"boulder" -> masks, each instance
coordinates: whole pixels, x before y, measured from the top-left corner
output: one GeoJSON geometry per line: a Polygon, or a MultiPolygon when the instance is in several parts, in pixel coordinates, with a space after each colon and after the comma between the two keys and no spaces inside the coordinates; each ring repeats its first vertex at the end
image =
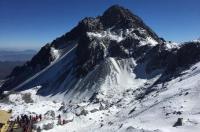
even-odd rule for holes
{"type": "Polygon", "coordinates": [[[45,130],[49,130],[53,128],[54,127],[54,123],[52,121],[51,123],[43,124],[43,129],[45,130]]]}
{"type": "Polygon", "coordinates": [[[86,116],[88,113],[88,111],[84,109],[78,109],[75,114],[77,115],[75,116],[81,116],[82,115],[86,116]]]}
{"type": "Polygon", "coordinates": [[[183,124],[183,118],[178,118],[174,125],[173,126],[173,127],[182,126],[183,124]]]}
{"type": "Polygon", "coordinates": [[[94,113],[100,110],[97,109],[95,108],[93,109],[89,112],[94,113]]]}
{"type": "Polygon", "coordinates": [[[47,111],[44,115],[46,115],[44,116],[50,119],[54,119],[55,117],[55,112],[52,110],[47,111]]]}

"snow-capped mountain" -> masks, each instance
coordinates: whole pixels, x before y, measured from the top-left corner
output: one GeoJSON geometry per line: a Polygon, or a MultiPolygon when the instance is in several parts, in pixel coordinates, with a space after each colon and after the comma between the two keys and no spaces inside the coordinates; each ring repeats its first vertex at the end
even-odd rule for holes
{"type": "MultiPolygon", "coordinates": [[[[12,73],[8,79],[8,81],[4,84],[3,89],[9,90],[13,89],[18,90],[28,89],[37,85],[41,85],[42,87],[39,93],[49,95],[53,94],[71,92],[77,88],[86,90],[87,89],[93,87],[95,82],[98,82],[95,85],[101,85],[99,81],[96,81],[101,77],[93,77],[94,80],[88,79],[91,74],[95,69],[100,70],[97,66],[103,65],[112,57],[113,60],[116,61],[121,58],[124,59],[133,57],[136,59],[142,58],[148,51],[162,41],[149,27],[145,25],[139,17],[134,15],[128,10],[118,6],[113,6],[105,11],[102,16],[95,18],[85,18],[73,29],[70,32],[55,40],[50,44],[45,45],[39,52],[32,60],[22,67],[17,67],[12,73]]],[[[94,93],[97,90],[93,90],[94,93]]]]}
{"type": "MultiPolygon", "coordinates": [[[[176,46],[174,43],[166,42],[163,38],[159,38],[140,18],[121,6],[115,5],[106,10],[103,15],[95,18],[88,17],[79,22],[79,24],[69,32],[53,41],[53,42],[44,46],[31,60],[21,67],[16,67],[1,88],[1,92],[11,91],[8,95],[9,100],[15,103],[15,100],[20,100],[17,104],[22,109],[14,111],[16,115],[25,112],[31,112],[40,113],[49,110],[57,111],[57,106],[62,106],[62,110],[58,111],[64,116],[73,115],[73,121],[66,126],[62,127],[57,127],[52,131],[63,131],[67,130],[72,131],[114,131],[153,132],[186,131],[191,130],[197,132],[200,128],[199,111],[200,105],[198,105],[199,93],[199,84],[200,76],[199,71],[200,67],[199,63],[200,59],[200,41],[188,42],[176,46]],[[36,105],[50,104],[48,108],[39,108],[43,110],[35,109],[28,104],[24,104],[20,96],[27,92],[32,93],[33,101],[36,105]],[[184,126],[179,128],[172,127],[178,118],[183,119],[184,126]],[[65,102],[64,105],[59,104],[52,104],[46,98],[65,102]],[[42,95],[44,99],[38,99],[38,95],[42,95]],[[81,114],[86,115],[78,118],[81,114]],[[19,92],[16,94],[11,94],[14,92],[19,92]]],[[[15,105],[0,104],[0,106],[7,108],[15,108],[15,105]]]]}

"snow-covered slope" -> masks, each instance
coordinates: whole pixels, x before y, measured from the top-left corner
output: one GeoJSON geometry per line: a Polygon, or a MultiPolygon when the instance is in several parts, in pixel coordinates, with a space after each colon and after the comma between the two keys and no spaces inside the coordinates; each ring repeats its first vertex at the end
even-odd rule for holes
{"type": "MultiPolygon", "coordinates": [[[[35,94],[39,87],[34,88],[15,94],[9,95],[10,104],[0,103],[1,109],[13,109],[13,117],[25,113],[34,115],[35,114],[44,114],[48,111],[54,111],[56,115],[61,114],[62,119],[73,119],[73,121],[65,125],[59,126],[56,125],[57,119],[55,118],[45,117],[44,121],[39,123],[40,126],[51,120],[55,127],[49,131],[57,132],[56,131],[97,132],[109,131],[110,132],[122,131],[129,132],[169,132],[198,132],[200,128],[199,110],[200,106],[199,104],[200,94],[199,84],[200,74],[200,63],[195,64],[188,69],[183,71],[181,76],[177,77],[170,81],[160,84],[154,86],[155,90],[141,99],[137,98],[146,90],[143,84],[150,85],[159,77],[159,73],[154,78],[146,80],[146,79],[141,80],[134,77],[130,77],[128,75],[125,71],[121,71],[121,69],[115,61],[111,58],[107,61],[111,63],[115,70],[110,75],[118,74],[121,75],[113,80],[112,81],[109,75],[101,89],[101,94],[98,95],[99,101],[90,101],[79,103],[63,103],[60,101],[42,97],[35,94]],[[33,100],[33,103],[25,103],[22,97],[25,93],[30,93],[33,100]],[[183,122],[182,126],[173,127],[178,118],[183,118],[183,122]],[[84,111],[88,111],[86,115],[79,115],[80,111],[84,111]],[[110,84],[116,84],[112,88],[110,84]],[[127,79],[131,78],[131,80],[127,79]]],[[[127,64],[132,63],[133,60],[127,60],[127,64]]],[[[123,61],[119,63],[124,63],[123,61]]],[[[129,68],[125,67],[123,69],[129,68]]]]}

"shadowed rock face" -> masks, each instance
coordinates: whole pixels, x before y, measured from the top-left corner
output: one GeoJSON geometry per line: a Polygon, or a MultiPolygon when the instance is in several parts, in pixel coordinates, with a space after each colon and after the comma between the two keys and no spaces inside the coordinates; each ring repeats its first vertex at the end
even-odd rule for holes
{"type": "Polygon", "coordinates": [[[155,67],[162,67],[166,66],[167,67],[167,71],[170,72],[170,71],[172,72],[176,70],[176,69],[181,67],[182,68],[189,68],[187,67],[199,61],[200,61],[200,42],[187,42],[179,46],[179,48],[175,48],[171,50],[166,50],[168,49],[164,48],[164,45],[158,45],[155,47],[153,48],[155,49],[150,52],[153,53],[157,53],[152,55],[156,55],[152,57],[151,58],[151,65],[155,65],[155,67]]]}
{"type": "MultiPolygon", "coordinates": [[[[51,53],[51,48],[55,48],[59,51],[61,56],[65,55],[69,50],[69,46],[77,44],[76,50],[74,56],[65,57],[66,64],[64,68],[60,68],[64,73],[59,77],[59,81],[64,81],[66,76],[67,77],[70,73],[72,70],[74,75],[78,78],[83,78],[94,69],[95,66],[100,65],[102,61],[109,57],[113,57],[117,59],[123,59],[134,58],[138,63],[142,63],[148,61],[145,71],[150,74],[153,70],[160,69],[166,69],[166,73],[169,74],[173,73],[177,68],[182,67],[188,66],[200,60],[199,54],[200,56],[199,42],[195,43],[193,42],[180,46],[180,48],[174,48],[170,49],[166,48],[166,44],[164,40],[159,38],[140,18],[129,11],[129,10],[117,5],[111,7],[102,14],[104,15],[94,18],[88,17],[79,22],[79,24],[69,32],[62,36],[56,39],[50,44],[45,45],[31,60],[21,67],[16,67],[10,75],[7,81],[5,82],[0,91],[9,90],[14,88],[43,69],[47,67],[54,59],[51,53]],[[151,41],[149,42],[148,38],[151,38],[151,41]],[[71,67],[68,65],[74,65],[71,67]],[[70,62],[66,61],[70,60],[70,62]],[[71,60],[69,59],[74,58],[71,60]]],[[[55,81],[54,84],[48,84],[48,81],[43,83],[48,86],[51,85],[55,87],[58,85],[55,81]]]]}
{"type": "Polygon", "coordinates": [[[177,58],[178,62],[177,62],[178,64],[177,65],[181,67],[186,66],[190,66],[188,65],[193,64],[199,61],[200,61],[200,42],[189,42],[184,44],[183,44],[179,50],[177,52],[177,58]]]}

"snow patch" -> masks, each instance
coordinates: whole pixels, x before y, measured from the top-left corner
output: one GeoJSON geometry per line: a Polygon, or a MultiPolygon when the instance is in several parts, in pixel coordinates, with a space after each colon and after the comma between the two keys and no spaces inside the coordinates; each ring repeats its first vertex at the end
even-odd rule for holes
{"type": "Polygon", "coordinates": [[[49,52],[51,52],[51,56],[52,56],[54,61],[57,61],[55,60],[59,59],[60,55],[59,50],[58,50],[53,47],[51,47],[51,51],[49,52]]]}
{"type": "Polygon", "coordinates": [[[143,46],[148,44],[152,46],[154,46],[158,44],[158,42],[151,37],[148,37],[145,39],[140,40],[139,44],[140,42],[140,45],[144,45],[143,46]]]}
{"type": "MultiPolygon", "coordinates": [[[[112,32],[111,33],[111,29],[108,29],[108,30],[100,32],[87,32],[87,35],[90,37],[94,37],[99,39],[103,39],[108,38],[106,39],[114,40],[118,42],[120,42],[125,38],[122,36],[123,32],[121,30],[120,33],[116,34],[118,33],[112,32]]],[[[125,35],[127,35],[132,34],[130,33],[134,30],[132,29],[126,29],[125,31],[125,35]]]]}

